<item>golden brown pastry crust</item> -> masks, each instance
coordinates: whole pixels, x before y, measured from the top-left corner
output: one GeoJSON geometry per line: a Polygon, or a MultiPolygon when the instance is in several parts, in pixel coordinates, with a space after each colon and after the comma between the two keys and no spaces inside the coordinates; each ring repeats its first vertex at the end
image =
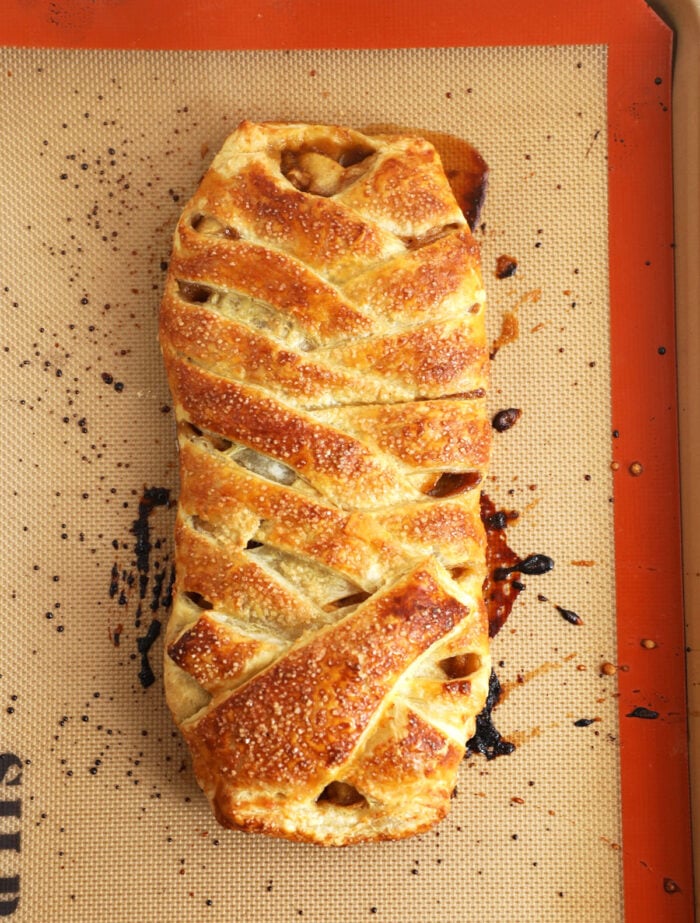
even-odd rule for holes
{"type": "Polygon", "coordinates": [[[168,703],[192,753],[195,773],[219,820],[226,826],[329,845],[405,837],[428,829],[446,813],[464,748],[486,699],[490,669],[487,620],[482,597],[485,547],[478,486],[488,463],[491,432],[484,405],[488,366],[479,252],[431,144],[417,137],[369,135],[334,126],[246,122],[227,140],[179,220],[160,317],[160,340],[177,415],[181,478],[176,534],[176,588],[166,637],[165,678],[168,703]]]}

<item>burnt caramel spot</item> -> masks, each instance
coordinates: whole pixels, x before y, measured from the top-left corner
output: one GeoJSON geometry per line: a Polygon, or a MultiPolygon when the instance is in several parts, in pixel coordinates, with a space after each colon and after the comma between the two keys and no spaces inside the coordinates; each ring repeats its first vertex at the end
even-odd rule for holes
{"type": "Polygon", "coordinates": [[[518,262],[516,258],[506,255],[502,255],[497,258],[495,274],[497,278],[502,279],[513,276],[516,272],[518,266],[518,262]]]}
{"type": "Polygon", "coordinates": [[[487,531],[494,530],[501,530],[507,527],[508,521],[507,512],[501,510],[487,516],[484,520],[484,525],[487,531]]]}
{"type": "Polygon", "coordinates": [[[502,689],[496,674],[493,670],[490,676],[488,694],[484,709],[477,717],[475,734],[467,743],[466,749],[467,755],[479,752],[488,760],[512,753],[515,748],[514,744],[504,739],[493,723],[492,712],[500,700],[502,689]]]}
{"type": "Polygon", "coordinates": [[[523,559],[518,559],[513,565],[496,568],[493,573],[494,580],[504,580],[515,572],[529,576],[543,575],[553,569],[554,565],[554,561],[547,555],[537,553],[528,556],[523,559]]]}
{"type": "Polygon", "coordinates": [[[504,432],[513,427],[518,422],[523,412],[518,408],[507,408],[496,413],[492,419],[492,428],[498,432],[504,432]]]}
{"type": "Polygon", "coordinates": [[[555,609],[559,612],[563,619],[573,625],[579,626],[583,624],[583,619],[575,612],[558,605],[555,605],[555,609]]]}
{"type": "MultiPolygon", "coordinates": [[[[488,568],[483,587],[483,592],[489,619],[489,633],[491,637],[498,633],[507,619],[518,595],[526,587],[519,579],[520,575],[535,576],[546,574],[554,568],[554,561],[548,556],[540,553],[532,554],[522,558],[509,546],[505,531],[510,520],[517,519],[517,513],[511,511],[497,510],[494,504],[486,494],[482,493],[480,500],[481,519],[485,527],[487,543],[486,557],[488,568]]],[[[572,613],[572,624],[578,624],[574,619],[580,618],[572,613]]]]}

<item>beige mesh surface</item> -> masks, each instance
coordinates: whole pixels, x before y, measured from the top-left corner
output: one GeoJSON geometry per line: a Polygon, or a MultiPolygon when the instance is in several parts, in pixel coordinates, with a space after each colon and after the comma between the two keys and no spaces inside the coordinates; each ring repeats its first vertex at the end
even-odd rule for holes
{"type": "Polygon", "coordinates": [[[21,901],[13,919],[25,921],[308,921],[338,923],[369,919],[422,923],[445,918],[477,923],[622,920],[617,729],[615,679],[599,673],[602,661],[615,661],[609,443],[605,47],[568,47],[337,53],[128,53],[3,50],[0,74],[2,193],[2,553],[0,694],[5,798],[22,798],[22,817],[0,817],[0,834],[21,830],[21,851],[0,850],[0,876],[20,875],[21,901]],[[493,340],[507,311],[517,311],[521,335],[493,360],[492,410],[521,407],[522,420],[497,438],[489,492],[497,504],[521,513],[509,536],[518,553],[544,552],[555,558],[556,569],[528,584],[493,649],[506,696],[495,715],[498,728],[518,746],[512,756],[465,761],[451,815],[437,830],[412,841],[329,851],[218,830],[195,783],[162,697],[161,638],[149,650],[155,683],[143,686],[143,651],[153,619],[165,619],[172,562],[172,508],[159,504],[175,492],[177,474],[172,416],[156,339],[158,305],[175,219],[222,140],[242,117],[327,121],[351,124],[398,123],[452,133],[475,143],[491,166],[490,189],[480,229],[493,340]],[[496,258],[504,254],[518,258],[518,272],[508,279],[495,278],[496,258]],[[578,612],[585,624],[570,625],[553,606],[578,612]]]}

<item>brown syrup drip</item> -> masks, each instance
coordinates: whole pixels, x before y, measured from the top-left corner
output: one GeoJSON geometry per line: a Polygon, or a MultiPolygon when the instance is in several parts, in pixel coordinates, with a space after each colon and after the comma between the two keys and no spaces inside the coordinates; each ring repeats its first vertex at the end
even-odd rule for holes
{"type": "Polygon", "coordinates": [[[524,558],[516,554],[508,544],[505,532],[509,520],[517,518],[517,513],[496,509],[495,504],[483,491],[481,497],[481,518],[486,530],[487,546],[486,552],[487,574],[483,589],[484,597],[489,619],[489,633],[491,637],[495,636],[505,623],[519,593],[525,588],[518,578],[522,575],[537,576],[548,572],[554,568],[554,561],[545,554],[532,554],[524,558]]]}
{"type": "Polygon", "coordinates": [[[521,307],[526,304],[537,304],[541,300],[542,294],[541,289],[535,289],[523,294],[512,309],[505,312],[502,319],[500,334],[490,347],[490,358],[493,360],[501,348],[517,341],[519,337],[520,331],[519,312],[521,307]]]}
{"type": "Polygon", "coordinates": [[[520,331],[518,315],[516,311],[506,311],[503,317],[499,335],[492,345],[490,352],[490,358],[493,359],[502,347],[517,341],[520,331]]]}
{"type": "MultiPolygon", "coordinates": [[[[518,513],[498,510],[492,500],[482,491],[481,498],[481,518],[486,531],[487,545],[486,553],[487,575],[483,590],[489,623],[489,634],[492,638],[504,625],[515,601],[524,586],[517,578],[521,573],[540,574],[549,571],[553,566],[553,560],[544,554],[533,554],[522,560],[508,545],[505,530],[509,522],[518,517],[518,513]]],[[[495,726],[492,714],[501,697],[502,689],[496,673],[492,670],[489,681],[489,690],[484,709],[477,717],[475,735],[466,743],[466,756],[479,752],[488,760],[512,753],[516,745],[504,739],[495,726]]]]}
{"type": "Polygon", "coordinates": [[[487,545],[486,554],[488,572],[483,588],[484,598],[488,614],[490,638],[495,636],[505,623],[522,588],[514,578],[517,571],[511,569],[505,579],[496,580],[494,574],[500,570],[515,568],[520,562],[520,558],[508,544],[505,530],[508,520],[518,515],[497,510],[495,504],[484,492],[481,498],[481,518],[486,530],[487,545]]]}
{"type": "Polygon", "coordinates": [[[159,636],[161,631],[161,621],[153,618],[144,636],[140,636],[136,638],[138,652],[141,656],[141,665],[138,674],[139,681],[145,689],[155,682],[155,677],[149,659],[149,651],[159,636]]]}
{"type": "MultiPolygon", "coordinates": [[[[167,610],[171,607],[175,573],[166,553],[161,559],[162,539],[154,538],[152,518],[155,511],[160,508],[169,508],[172,504],[169,488],[151,487],[145,489],[139,501],[137,518],[132,522],[130,533],[134,537],[133,558],[128,567],[121,567],[116,560],[112,566],[108,596],[115,599],[120,606],[127,606],[136,597],[135,627],[140,629],[147,608],[151,614],[151,619],[144,635],[136,636],[136,645],[140,660],[139,680],[145,689],[156,681],[149,660],[149,652],[160,635],[161,621],[157,616],[159,609],[167,610]]],[[[112,636],[115,647],[120,644],[123,628],[121,624],[112,636]]],[[[112,544],[115,549],[127,546],[116,538],[112,544]]]]}
{"type": "Polygon", "coordinates": [[[494,579],[499,580],[503,580],[514,573],[523,574],[530,576],[541,575],[548,572],[554,568],[554,561],[549,557],[542,554],[533,554],[523,559],[518,561],[514,566],[498,568],[493,572],[494,579]]]}

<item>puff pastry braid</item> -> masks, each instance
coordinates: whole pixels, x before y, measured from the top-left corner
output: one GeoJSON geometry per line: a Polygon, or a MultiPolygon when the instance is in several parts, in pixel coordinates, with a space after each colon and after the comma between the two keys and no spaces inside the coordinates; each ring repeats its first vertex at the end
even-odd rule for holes
{"type": "Polygon", "coordinates": [[[399,838],[428,829],[446,814],[460,761],[486,698],[490,671],[487,618],[482,595],[486,550],[477,488],[489,459],[490,429],[484,403],[488,361],[478,249],[432,145],[417,137],[373,136],[336,126],[243,122],[223,146],[179,220],[160,318],[160,340],[177,415],[181,479],[176,530],[176,588],[166,637],[165,680],[168,703],[192,753],[194,772],[219,821],[226,826],[328,845],[399,838]]]}

